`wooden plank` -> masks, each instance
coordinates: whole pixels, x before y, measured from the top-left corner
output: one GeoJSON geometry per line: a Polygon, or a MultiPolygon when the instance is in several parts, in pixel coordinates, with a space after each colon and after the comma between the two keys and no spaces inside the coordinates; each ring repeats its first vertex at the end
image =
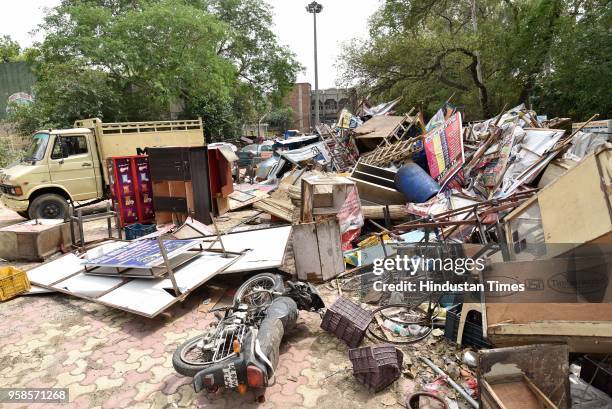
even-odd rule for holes
{"type": "MultiPolygon", "coordinates": [[[[512,387],[505,391],[500,385],[513,383],[517,382],[523,384],[520,388],[525,389],[520,395],[532,393],[529,382],[533,384],[539,392],[533,393],[546,397],[545,401],[549,402],[550,407],[569,408],[571,400],[570,395],[569,380],[567,376],[569,372],[569,349],[567,345],[547,343],[514,347],[482,350],[478,354],[478,382],[481,387],[482,395],[488,402],[496,400],[503,402],[508,409],[520,407],[516,399],[521,397],[507,396],[515,394],[512,387]]],[[[485,404],[484,408],[498,406],[485,404]]],[[[538,402],[537,396],[533,396],[538,402]]],[[[542,404],[538,408],[543,408],[542,404]]]]}
{"type": "Polygon", "coordinates": [[[518,381],[520,382],[508,382],[490,385],[490,390],[496,402],[501,408],[516,409],[543,409],[533,392],[529,388],[525,382],[518,381]]]}
{"type": "Polygon", "coordinates": [[[316,224],[316,232],[320,259],[322,279],[326,281],[337,276],[345,271],[343,255],[341,249],[341,238],[338,221],[334,218],[329,218],[316,224]]]}
{"type": "Polygon", "coordinates": [[[545,242],[550,243],[582,243],[590,241],[612,231],[612,217],[610,213],[609,204],[610,197],[604,189],[600,172],[598,168],[598,160],[604,160],[607,156],[605,151],[595,155],[589,156],[537,195],[540,206],[545,234],[545,242]],[[558,205],[563,202],[563,206],[558,205]]]}
{"type": "Polygon", "coordinates": [[[316,227],[316,223],[299,224],[294,226],[292,240],[296,271],[299,279],[309,281],[322,281],[321,261],[319,255],[319,249],[317,240],[316,227]]]}
{"type": "Polygon", "coordinates": [[[261,210],[265,212],[290,222],[294,222],[294,215],[293,211],[294,207],[291,202],[283,201],[277,199],[271,198],[266,198],[254,203],[253,206],[256,209],[261,210]]]}
{"type": "Polygon", "coordinates": [[[313,220],[313,215],[312,213],[313,209],[313,205],[314,185],[307,183],[306,179],[303,178],[301,181],[302,192],[301,209],[301,221],[305,223],[312,222],[313,220]]]}
{"type": "Polygon", "coordinates": [[[548,335],[553,336],[560,335],[584,337],[601,337],[612,338],[612,322],[581,321],[541,321],[524,324],[500,324],[488,327],[488,334],[505,334],[528,335],[538,336],[539,335],[548,335]]]}

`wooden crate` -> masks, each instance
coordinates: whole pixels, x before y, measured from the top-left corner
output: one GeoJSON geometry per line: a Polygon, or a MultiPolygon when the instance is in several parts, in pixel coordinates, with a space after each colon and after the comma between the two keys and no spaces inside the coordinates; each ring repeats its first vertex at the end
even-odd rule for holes
{"type": "Polygon", "coordinates": [[[341,248],[341,238],[338,221],[334,218],[330,218],[314,223],[310,223],[298,224],[293,227],[293,236],[292,240],[294,253],[295,262],[298,279],[313,282],[320,282],[328,280],[335,277],[345,271],[343,255],[341,248]]]}

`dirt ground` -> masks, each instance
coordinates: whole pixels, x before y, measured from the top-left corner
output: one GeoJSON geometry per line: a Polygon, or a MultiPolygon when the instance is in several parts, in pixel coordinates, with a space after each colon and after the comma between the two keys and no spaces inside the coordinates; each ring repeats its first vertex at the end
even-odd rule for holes
{"type": "MultiPolygon", "coordinates": [[[[223,391],[213,396],[194,393],[190,379],[177,374],[172,367],[171,355],[181,342],[198,334],[213,318],[201,302],[209,298],[212,287],[234,288],[240,285],[243,277],[231,276],[223,281],[216,279],[194,292],[181,304],[176,305],[155,319],[148,319],[115,309],[61,294],[25,295],[0,304],[0,321],[3,327],[0,342],[0,387],[53,387],[69,389],[70,403],[62,405],[40,404],[35,407],[114,408],[176,408],[191,407],[214,408],[282,408],[315,407],[340,409],[347,408],[404,408],[405,397],[425,381],[434,381],[433,372],[419,364],[418,355],[426,354],[447,369],[456,368],[460,352],[441,337],[432,337],[414,346],[404,347],[404,373],[397,382],[378,394],[370,393],[352,377],[347,345],[320,329],[319,314],[300,312],[297,327],[284,338],[274,385],[268,388],[265,402],[257,405],[252,394],[241,395],[234,391],[223,391]]],[[[105,236],[105,221],[87,225],[86,236],[88,240],[105,236]]],[[[0,207],[0,227],[24,220],[12,212],[0,207]]],[[[335,290],[321,285],[320,290],[327,304],[338,296],[335,290]]],[[[27,270],[37,263],[16,264],[27,270]]],[[[15,404],[0,404],[8,408],[28,406],[15,404]]],[[[447,397],[455,395],[446,389],[447,397]]],[[[365,345],[374,343],[365,339],[365,345]]],[[[467,407],[463,401],[459,407],[467,407]]]]}

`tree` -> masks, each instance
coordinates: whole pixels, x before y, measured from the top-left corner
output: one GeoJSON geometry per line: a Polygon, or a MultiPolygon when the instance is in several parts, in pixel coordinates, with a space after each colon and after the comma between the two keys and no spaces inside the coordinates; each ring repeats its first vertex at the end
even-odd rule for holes
{"type": "Polygon", "coordinates": [[[21,54],[21,50],[20,46],[16,41],[12,40],[10,36],[6,35],[0,37],[0,62],[7,63],[16,61],[20,59],[21,54]]]}
{"type": "Polygon", "coordinates": [[[291,107],[282,107],[284,108],[279,108],[272,111],[267,115],[266,115],[265,119],[269,124],[271,128],[276,130],[281,131],[287,130],[290,126],[292,122],[294,113],[291,107]]]}
{"type": "Polygon", "coordinates": [[[47,15],[42,26],[46,32],[44,40],[31,55],[37,77],[35,111],[44,122],[68,127],[75,119],[95,116],[107,121],[144,120],[168,117],[171,105],[183,107],[180,117],[202,116],[207,136],[219,138],[236,136],[241,123],[255,117],[261,101],[283,95],[294,80],[299,66],[290,52],[276,43],[277,39],[264,24],[242,26],[241,13],[260,15],[270,7],[266,3],[254,2],[179,0],[65,0],[47,15]],[[272,65],[263,67],[265,58],[271,59],[272,65]]]}
{"type": "MultiPolygon", "coordinates": [[[[571,104],[552,109],[556,102],[543,97],[553,84],[553,79],[559,79],[559,69],[576,58],[567,59],[567,54],[573,52],[571,34],[588,28],[598,33],[600,40],[608,39],[608,47],[594,52],[602,63],[606,51],[609,59],[609,29],[604,29],[604,21],[611,21],[601,16],[597,28],[585,17],[608,14],[610,6],[603,1],[528,0],[522,1],[465,0],[461,1],[401,0],[387,0],[371,19],[368,39],[365,43],[354,41],[346,46],[342,58],[343,82],[347,85],[356,83],[363,93],[370,93],[379,99],[390,99],[403,95],[401,109],[408,110],[411,106],[420,105],[430,115],[451,95],[455,94],[453,102],[461,106],[470,119],[492,117],[505,103],[512,105],[522,102],[535,103],[534,107],[544,112],[573,111],[571,104]],[[477,75],[478,57],[481,64],[482,76],[477,75]]],[[[589,40],[583,47],[591,50],[596,41],[589,40]]],[[[591,73],[584,71],[579,76],[594,78],[591,73]]],[[[575,94],[572,90],[567,98],[574,98],[575,94]]]]}

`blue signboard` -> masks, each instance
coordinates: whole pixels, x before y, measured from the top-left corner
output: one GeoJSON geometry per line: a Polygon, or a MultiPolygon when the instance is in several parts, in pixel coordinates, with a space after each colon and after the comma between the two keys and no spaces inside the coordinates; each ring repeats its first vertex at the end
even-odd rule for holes
{"type": "MultiPolygon", "coordinates": [[[[85,260],[81,263],[89,267],[107,267],[130,268],[150,268],[158,266],[163,263],[163,258],[156,238],[149,240],[139,240],[114,249],[103,255],[89,260],[85,260]]],[[[201,243],[202,239],[186,240],[174,240],[163,240],[163,245],[169,259],[183,253],[201,243]]]]}

